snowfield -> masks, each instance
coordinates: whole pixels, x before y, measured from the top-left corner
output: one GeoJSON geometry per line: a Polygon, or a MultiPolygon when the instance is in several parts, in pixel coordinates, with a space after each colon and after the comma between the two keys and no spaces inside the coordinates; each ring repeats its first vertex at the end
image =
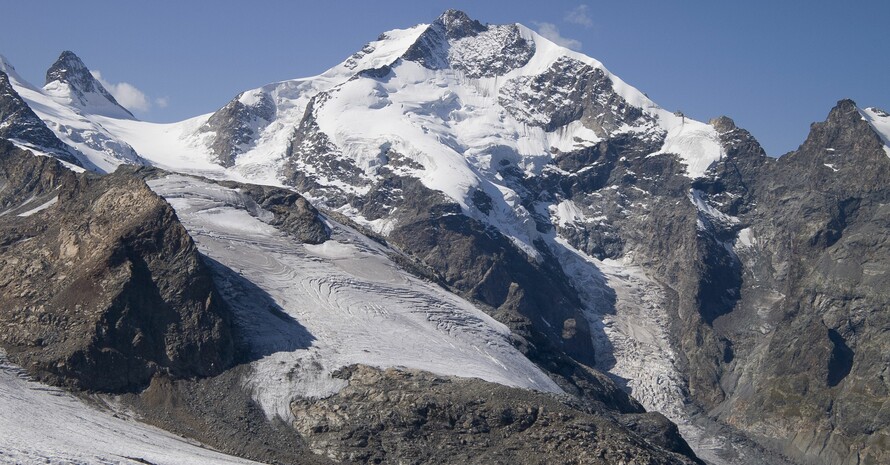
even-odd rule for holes
{"type": "Polygon", "coordinates": [[[257,210],[238,191],[186,176],[174,175],[150,182],[151,188],[168,200],[202,252],[213,261],[217,284],[236,312],[237,321],[251,337],[252,350],[261,358],[252,364],[253,374],[246,384],[269,416],[291,417],[288,407],[293,397],[325,397],[338,391],[346,382],[331,377],[331,373],[341,367],[359,363],[383,368],[400,367],[424,370],[441,375],[480,378],[505,385],[556,393],[562,392],[556,384],[509,343],[509,330],[469,303],[435,285],[415,278],[390,261],[384,248],[351,229],[331,221],[332,239],[320,245],[304,245],[262,221],[270,213],[257,210]]]}
{"type": "Polygon", "coordinates": [[[216,452],[201,444],[136,421],[123,413],[98,410],[60,389],[54,388],[29,380],[23,371],[7,362],[0,352],[0,456],[0,464],[47,464],[58,465],[77,464],[116,465],[133,464],[180,465],[253,464],[257,463],[216,452]]]}

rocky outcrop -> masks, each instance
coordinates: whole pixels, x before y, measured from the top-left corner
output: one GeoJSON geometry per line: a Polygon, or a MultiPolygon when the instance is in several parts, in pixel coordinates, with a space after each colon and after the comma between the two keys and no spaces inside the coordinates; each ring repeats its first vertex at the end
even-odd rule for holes
{"type": "Polygon", "coordinates": [[[302,196],[292,191],[281,188],[223,181],[222,185],[235,188],[253,200],[259,209],[272,213],[272,217],[268,219],[268,223],[282,231],[292,235],[301,242],[311,244],[320,244],[330,238],[330,233],[321,218],[318,211],[302,196]]]}
{"type": "Polygon", "coordinates": [[[244,152],[247,147],[259,137],[259,132],[274,119],[276,108],[273,100],[269,95],[261,91],[255,91],[249,95],[241,94],[213,114],[198,131],[202,133],[211,133],[211,140],[208,147],[222,166],[229,167],[233,166],[238,155],[244,152]]]}
{"type": "Polygon", "coordinates": [[[4,144],[0,161],[5,209],[15,205],[19,198],[52,197],[23,216],[5,215],[0,218],[0,340],[10,359],[44,382],[84,389],[116,392],[142,389],[159,372],[178,378],[215,375],[229,367],[234,359],[229,309],[219,298],[210,275],[190,237],[178,221],[172,208],[139,179],[122,172],[102,177],[71,174],[50,158],[37,157],[4,144]]]}
{"type": "Polygon", "coordinates": [[[724,329],[742,347],[751,347],[750,356],[733,367],[738,380],[724,415],[727,421],[762,437],[777,438],[789,453],[815,463],[882,463],[890,459],[890,417],[884,414],[890,406],[890,385],[886,380],[890,342],[885,334],[890,322],[887,297],[890,250],[883,239],[888,223],[885,205],[890,201],[890,190],[885,186],[890,164],[881,140],[850,100],[840,101],[824,122],[813,124],[809,137],[797,151],[782,157],[761,172],[755,185],[756,211],[751,215],[752,230],[757,242],[753,251],[742,255],[747,268],[737,320],[758,322],[769,333],[749,335],[724,329]]]}
{"type": "Polygon", "coordinates": [[[415,371],[381,370],[363,366],[351,366],[340,371],[336,376],[349,380],[349,385],[334,396],[318,400],[297,400],[293,402],[294,426],[305,439],[313,452],[345,463],[509,463],[528,464],[547,463],[592,464],[596,463],[667,464],[699,463],[679,436],[675,427],[658,415],[633,415],[618,421],[601,412],[583,409],[548,395],[506,387],[477,380],[445,378],[415,371]]]}

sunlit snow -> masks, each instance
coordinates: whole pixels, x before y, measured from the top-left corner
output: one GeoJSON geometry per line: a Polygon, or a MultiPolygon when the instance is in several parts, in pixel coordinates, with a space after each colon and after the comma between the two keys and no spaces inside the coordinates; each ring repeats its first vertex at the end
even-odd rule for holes
{"type": "Polygon", "coordinates": [[[247,385],[269,415],[289,416],[288,406],[295,396],[324,397],[344,387],[344,381],[330,377],[336,369],[357,363],[380,367],[407,367],[445,375],[476,377],[502,384],[551,392],[561,392],[554,382],[510,344],[508,329],[469,303],[433,284],[416,279],[390,261],[383,247],[342,225],[330,222],[334,238],[320,245],[303,245],[248,212],[244,198],[233,190],[193,178],[175,175],[149,182],[152,188],[169,201],[203,253],[214,261],[218,285],[237,314],[237,319],[250,337],[254,352],[263,356],[255,363],[247,385]]]}

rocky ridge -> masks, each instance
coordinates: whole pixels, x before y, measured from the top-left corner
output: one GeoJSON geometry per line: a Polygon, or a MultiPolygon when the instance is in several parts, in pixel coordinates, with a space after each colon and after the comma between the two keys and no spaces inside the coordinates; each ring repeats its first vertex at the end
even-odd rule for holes
{"type": "Polygon", "coordinates": [[[621,415],[617,422],[603,416],[604,412],[588,410],[536,393],[468,379],[451,379],[433,376],[427,373],[392,369],[384,371],[363,366],[354,366],[343,370],[337,376],[349,379],[349,385],[334,396],[321,400],[295,400],[292,405],[295,429],[306,439],[311,450],[337,462],[360,463],[518,463],[529,464],[558,462],[572,464],[616,463],[637,464],[664,463],[689,464],[698,463],[671,423],[661,416],[648,414],[621,415]]]}

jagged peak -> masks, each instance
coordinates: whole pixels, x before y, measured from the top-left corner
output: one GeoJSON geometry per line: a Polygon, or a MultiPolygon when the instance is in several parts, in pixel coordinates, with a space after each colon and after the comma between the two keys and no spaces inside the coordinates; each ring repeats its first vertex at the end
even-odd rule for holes
{"type": "Polygon", "coordinates": [[[839,121],[845,119],[849,119],[855,116],[855,119],[859,119],[858,116],[859,109],[854,101],[850,99],[840,99],[830,112],[828,118],[829,121],[839,121]]]}
{"type": "Polygon", "coordinates": [[[433,22],[433,26],[441,26],[444,31],[446,39],[454,40],[475,35],[486,30],[488,28],[478,21],[470,18],[465,12],[454,9],[449,9],[444,12],[433,22]]]}
{"type": "MultiPolygon", "coordinates": [[[[90,71],[79,57],[71,51],[66,50],[62,52],[58,58],[47,71],[45,85],[55,81],[72,84],[80,84],[79,80],[84,79],[88,76],[92,78],[90,71]]],[[[88,79],[87,82],[93,82],[88,79]]]]}
{"type": "Polygon", "coordinates": [[[74,52],[66,50],[61,53],[59,57],[47,71],[44,89],[52,96],[69,98],[71,102],[82,110],[90,113],[121,118],[134,118],[133,114],[117,102],[113,95],[95,78],[90,70],[74,52]]]}
{"type": "Polygon", "coordinates": [[[852,99],[841,99],[830,111],[824,121],[812,123],[807,138],[797,151],[791,153],[793,159],[817,160],[821,164],[826,157],[831,159],[830,163],[835,168],[845,169],[841,161],[857,161],[849,166],[858,166],[858,163],[868,159],[876,150],[890,155],[890,118],[886,118],[868,109],[860,109],[852,99]]]}
{"type": "Polygon", "coordinates": [[[418,63],[430,69],[442,69],[451,68],[461,71],[471,78],[488,77],[499,75],[526,64],[534,54],[535,48],[534,41],[525,37],[517,24],[501,25],[484,25],[458,10],[447,10],[428,26],[407,49],[401,58],[418,63]]]}

